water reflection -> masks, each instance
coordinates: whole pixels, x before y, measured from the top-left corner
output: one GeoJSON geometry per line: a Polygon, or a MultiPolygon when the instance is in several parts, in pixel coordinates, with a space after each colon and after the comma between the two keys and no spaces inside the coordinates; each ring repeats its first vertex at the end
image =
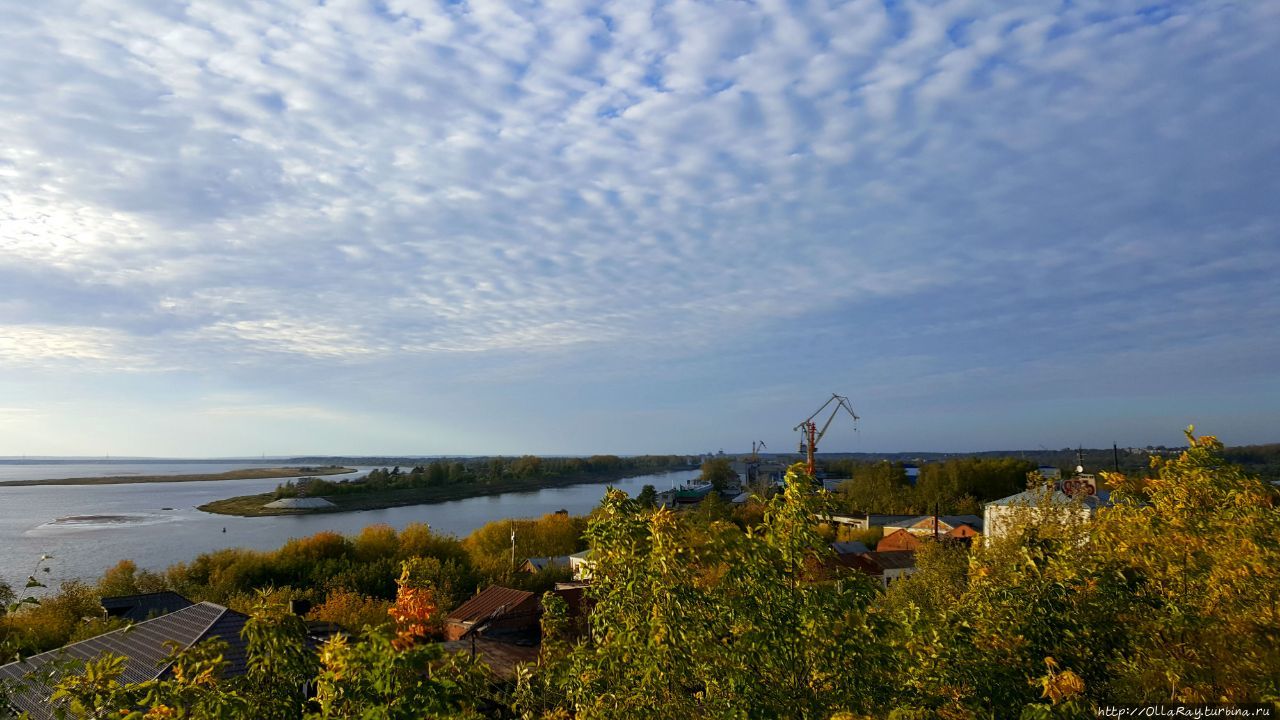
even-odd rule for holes
{"type": "MultiPolygon", "coordinates": [[[[194,509],[201,504],[228,496],[267,492],[281,481],[273,479],[119,485],[0,487],[0,578],[19,587],[43,554],[51,555],[49,575],[42,579],[52,587],[64,579],[94,579],[121,559],[132,559],[142,568],[162,569],[174,563],[190,561],[200,553],[228,547],[275,549],[291,538],[331,530],[353,535],[369,524],[382,523],[398,528],[419,521],[438,531],[462,536],[492,519],[536,517],[563,509],[575,514],[587,513],[599,503],[606,486],[598,483],[474,498],[437,504],[343,513],[263,518],[245,518],[206,514],[194,509]]],[[[613,484],[634,496],[646,483],[662,490],[697,476],[697,470],[629,478],[613,484]]]]}

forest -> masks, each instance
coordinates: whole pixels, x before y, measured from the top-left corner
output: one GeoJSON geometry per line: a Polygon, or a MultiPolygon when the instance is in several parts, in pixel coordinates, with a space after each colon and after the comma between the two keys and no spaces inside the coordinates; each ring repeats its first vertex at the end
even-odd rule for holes
{"type": "Polygon", "coordinates": [[[330,509],[310,509],[306,512],[349,511],[427,503],[582,483],[602,483],[633,476],[691,468],[685,456],[661,455],[628,456],[598,455],[587,457],[545,457],[526,455],[513,458],[500,456],[463,459],[440,459],[404,468],[397,466],[376,468],[363,477],[336,481],[318,477],[307,477],[283,482],[271,493],[235,497],[206,504],[199,509],[209,512],[240,515],[292,514],[299,511],[264,508],[263,504],[284,498],[307,497],[324,497],[334,504],[330,509]]]}
{"type": "MultiPolygon", "coordinates": [[[[820,519],[840,504],[793,465],[783,491],[761,502],[750,520],[705,507],[685,512],[653,507],[612,489],[588,519],[551,515],[516,527],[520,556],[592,549],[591,613],[577,617],[556,595],[544,595],[539,655],[508,681],[463,655],[446,655],[437,643],[442,611],[490,580],[512,581],[509,525],[496,522],[461,540],[437,537],[424,528],[371,528],[353,538],[321,534],[266,554],[224,550],[153,575],[121,563],[84,595],[164,586],[248,609],[248,675],[224,678],[220,647],[199,648],[180,657],[173,676],[138,684],[122,681],[118,659],[103,656],[61,682],[58,699],[72,716],[228,718],[865,718],[1093,718],[1100,707],[1123,703],[1280,702],[1280,500],[1276,487],[1224,459],[1221,442],[1189,433],[1185,452],[1157,459],[1143,476],[1106,474],[1115,502],[1088,520],[1048,508],[1006,535],[967,546],[927,542],[917,554],[917,573],[886,588],[834,562],[820,519]],[[304,644],[300,618],[284,610],[284,600],[298,593],[322,600],[316,608],[350,629],[312,653],[304,644]]],[[[65,592],[6,617],[7,640],[35,641],[21,633],[69,597],[65,592]]],[[[930,485],[949,492],[1003,493],[995,466],[989,490],[951,487],[944,472],[930,485]]],[[[524,587],[542,589],[548,578],[527,577],[524,587]]]]}

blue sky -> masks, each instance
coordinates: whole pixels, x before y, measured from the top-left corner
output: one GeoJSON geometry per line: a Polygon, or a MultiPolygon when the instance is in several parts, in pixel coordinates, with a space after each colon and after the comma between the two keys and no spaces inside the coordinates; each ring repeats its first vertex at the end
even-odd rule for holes
{"type": "Polygon", "coordinates": [[[1280,2],[685,2],[313,2],[0,0],[0,454],[208,456],[309,453],[621,453],[794,448],[793,427],[835,391],[849,396],[864,420],[831,431],[823,450],[874,451],[1175,444],[1189,422],[1234,444],[1280,441],[1280,2]]]}

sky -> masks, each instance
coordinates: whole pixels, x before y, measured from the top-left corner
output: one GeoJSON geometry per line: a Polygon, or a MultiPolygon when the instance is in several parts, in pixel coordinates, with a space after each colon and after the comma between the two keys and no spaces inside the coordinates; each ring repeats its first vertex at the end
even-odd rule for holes
{"type": "Polygon", "coordinates": [[[1234,445],[1280,440],[1280,0],[1218,2],[1088,1],[474,1],[0,0],[0,455],[556,454],[741,451],[762,440],[772,452],[794,450],[797,425],[834,393],[848,396],[862,420],[836,419],[819,450],[865,452],[1177,444],[1189,423],[1234,445]]]}

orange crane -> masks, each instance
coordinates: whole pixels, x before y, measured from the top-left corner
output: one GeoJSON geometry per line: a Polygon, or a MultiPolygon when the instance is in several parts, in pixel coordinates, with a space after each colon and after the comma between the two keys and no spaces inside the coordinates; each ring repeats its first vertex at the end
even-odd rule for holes
{"type": "Polygon", "coordinates": [[[817,444],[824,436],[840,409],[845,409],[855,423],[860,418],[854,411],[847,397],[833,393],[831,398],[805,420],[793,429],[802,433],[799,448],[799,452],[804,455],[807,451],[807,472],[811,477],[815,477],[815,454],[817,450],[817,444]],[[814,419],[829,407],[835,402],[835,407],[819,432],[814,419]]]}

